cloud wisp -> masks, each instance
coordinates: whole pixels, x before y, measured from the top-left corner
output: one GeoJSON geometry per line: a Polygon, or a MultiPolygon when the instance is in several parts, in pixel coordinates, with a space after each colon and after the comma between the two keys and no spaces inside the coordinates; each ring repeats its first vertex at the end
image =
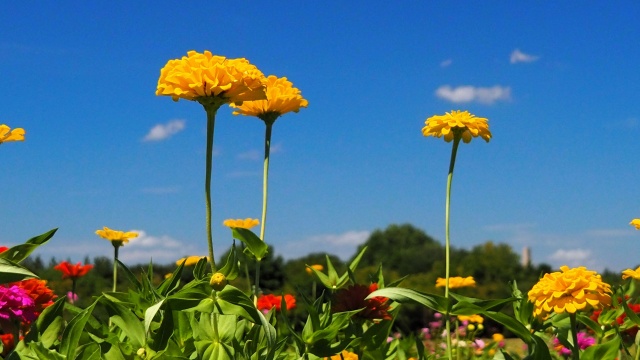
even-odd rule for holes
{"type": "Polygon", "coordinates": [[[161,141],[167,139],[181,131],[185,129],[185,120],[180,119],[176,119],[168,122],[164,124],[157,124],[153,127],[149,131],[142,141],[147,142],[157,141],[161,141]]]}
{"type": "Polygon", "coordinates": [[[477,87],[469,85],[458,86],[454,88],[449,85],[443,85],[436,90],[435,95],[439,98],[455,103],[461,103],[476,102],[486,104],[492,104],[498,101],[506,101],[511,99],[511,88],[503,86],[496,85],[492,87],[477,87]]]}
{"type": "Polygon", "coordinates": [[[192,247],[167,235],[156,236],[148,234],[143,230],[130,230],[139,233],[138,237],[133,239],[123,247],[120,253],[120,260],[125,263],[130,264],[147,263],[152,259],[154,263],[169,263],[173,262],[179,258],[188,254],[192,247]]]}
{"type": "Polygon", "coordinates": [[[539,56],[532,55],[521,52],[519,49],[515,49],[510,55],[510,62],[511,64],[522,63],[528,63],[536,61],[539,59],[539,56]]]}
{"type": "Polygon", "coordinates": [[[286,258],[298,258],[313,253],[322,253],[329,252],[344,260],[348,259],[355,254],[357,247],[365,242],[369,237],[371,233],[368,231],[362,231],[352,230],[339,234],[324,234],[311,236],[300,241],[286,243],[283,248],[282,255],[286,258]]]}

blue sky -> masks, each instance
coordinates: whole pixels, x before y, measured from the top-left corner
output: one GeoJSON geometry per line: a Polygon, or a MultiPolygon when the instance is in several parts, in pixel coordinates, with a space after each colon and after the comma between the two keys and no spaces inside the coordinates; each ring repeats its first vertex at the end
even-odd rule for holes
{"type": "MultiPolygon", "coordinates": [[[[37,4],[14,2],[4,6],[0,44],[0,67],[3,80],[0,123],[25,128],[27,141],[0,145],[2,197],[0,208],[0,244],[13,245],[57,226],[58,234],[37,254],[80,262],[86,256],[111,255],[111,246],[93,233],[102,226],[143,234],[120,251],[125,262],[169,262],[184,255],[205,254],[204,196],[205,114],[199,103],[154,96],[161,67],[192,49],[232,57],[246,57],[265,73],[288,77],[309,101],[309,108],[281,117],[274,126],[266,241],[287,259],[323,250],[348,259],[372,231],[397,223],[411,223],[443,242],[445,187],[451,144],[420,134],[426,117],[461,108],[488,119],[494,137],[489,144],[477,139],[460,147],[453,184],[452,213],[452,244],[466,249],[489,240],[510,244],[518,254],[526,246],[531,248],[534,262],[617,270],[639,265],[640,233],[627,224],[640,214],[638,155],[640,148],[640,52],[639,3],[631,1],[607,3],[501,2],[430,2],[422,1],[280,2],[186,3],[117,1],[37,4]]],[[[234,116],[226,106],[218,112],[213,167],[214,245],[218,254],[231,245],[230,231],[220,225],[225,218],[260,217],[261,203],[263,123],[255,118],[234,116]]]]}

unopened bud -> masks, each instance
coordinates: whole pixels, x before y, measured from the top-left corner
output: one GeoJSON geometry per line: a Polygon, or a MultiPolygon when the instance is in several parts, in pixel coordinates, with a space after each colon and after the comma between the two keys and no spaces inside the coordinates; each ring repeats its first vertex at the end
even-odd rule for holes
{"type": "Polygon", "coordinates": [[[213,274],[210,280],[210,284],[213,288],[214,290],[219,291],[223,290],[226,285],[228,282],[226,279],[225,275],[219,272],[218,272],[214,274],[213,274]]]}
{"type": "Polygon", "coordinates": [[[146,351],[144,347],[142,347],[138,349],[137,354],[140,358],[146,358],[146,351]]]}

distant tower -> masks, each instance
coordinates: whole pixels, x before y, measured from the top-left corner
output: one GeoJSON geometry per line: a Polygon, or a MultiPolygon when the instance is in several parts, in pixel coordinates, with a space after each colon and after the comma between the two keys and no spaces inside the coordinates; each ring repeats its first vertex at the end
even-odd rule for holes
{"type": "Polygon", "coordinates": [[[530,248],[525,246],[523,249],[522,253],[521,264],[523,267],[527,268],[531,266],[531,252],[530,248]]]}

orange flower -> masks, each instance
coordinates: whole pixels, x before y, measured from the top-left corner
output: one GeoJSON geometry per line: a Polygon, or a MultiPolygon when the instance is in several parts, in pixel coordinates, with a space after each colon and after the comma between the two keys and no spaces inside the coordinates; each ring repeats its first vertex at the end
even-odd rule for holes
{"type": "Polygon", "coordinates": [[[247,218],[245,219],[227,219],[223,221],[223,225],[230,228],[241,228],[250,229],[258,225],[260,220],[251,218],[247,218]]]}
{"type": "Polygon", "coordinates": [[[429,118],[425,122],[426,126],[422,130],[424,136],[444,137],[446,142],[450,142],[456,137],[461,138],[464,143],[469,143],[473,137],[482,137],[487,143],[492,136],[488,128],[487,118],[480,118],[466,111],[457,110],[443,115],[435,115],[429,118]]]}
{"type": "Polygon", "coordinates": [[[366,299],[367,296],[378,289],[377,283],[373,283],[369,286],[358,284],[352,285],[346,288],[341,289],[336,292],[334,304],[332,307],[332,312],[342,312],[360,309],[363,309],[354,316],[364,319],[373,320],[391,320],[392,318],[388,311],[389,309],[388,298],[382,297],[375,297],[370,299],[366,299]]]}
{"type": "MultiPolygon", "coordinates": [[[[263,312],[269,312],[274,306],[277,311],[281,311],[282,296],[278,296],[270,294],[260,296],[257,300],[257,309],[263,312]]],[[[296,307],[296,300],[292,295],[286,294],[284,298],[287,310],[290,310],[296,307]]]]}
{"type": "Polygon", "coordinates": [[[313,274],[313,270],[321,271],[325,270],[324,269],[323,265],[319,264],[314,264],[316,265],[307,266],[305,269],[308,274],[313,274]]]}
{"type": "Polygon", "coordinates": [[[11,141],[24,141],[25,130],[21,128],[14,128],[12,131],[6,124],[0,124],[0,144],[11,141]]]}
{"type": "Polygon", "coordinates": [[[8,333],[10,334],[4,334],[0,335],[0,341],[2,342],[3,346],[3,350],[1,354],[0,355],[5,356],[14,349],[15,345],[13,334],[8,333]]]}
{"type": "MultiPolygon", "coordinates": [[[[452,289],[466,287],[475,287],[476,283],[472,275],[467,277],[449,277],[449,288],[452,289]]],[[[436,281],[436,287],[446,287],[446,278],[442,278],[438,277],[436,281]]]]}
{"type": "Polygon", "coordinates": [[[94,266],[89,264],[83,265],[79,262],[74,265],[66,261],[62,261],[62,262],[53,268],[62,272],[62,279],[70,278],[74,280],[86,275],[94,266]]]}
{"type": "Polygon", "coordinates": [[[289,112],[298,112],[300,108],[308,106],[308,101],[302,97],[300,90],[294,87],[292,83],[285,77],[279,78],[273,75],[269,75],[264,81],[266,86],[266,100],[245,101],[240,105],[230,105],[238,110],[232,113],[238,115],[256,116],[266,122],[272,123],[280,116],[289,112]]]}
{"type": "Polygon", "coordinates": [[[35,279],[29,279],[9,284],[18,286],[24,290],[34,302],[36,315],[39,315],[44,309],[53,304],[53,300],[57,297],[52,290],[47,287],[47,283],[45,280],[35,279]]]}
{"type": "Polygon", "coordinates": [[[0,246],[0,253],[7,251],[9,248],[4,246],[0,246]]]}

